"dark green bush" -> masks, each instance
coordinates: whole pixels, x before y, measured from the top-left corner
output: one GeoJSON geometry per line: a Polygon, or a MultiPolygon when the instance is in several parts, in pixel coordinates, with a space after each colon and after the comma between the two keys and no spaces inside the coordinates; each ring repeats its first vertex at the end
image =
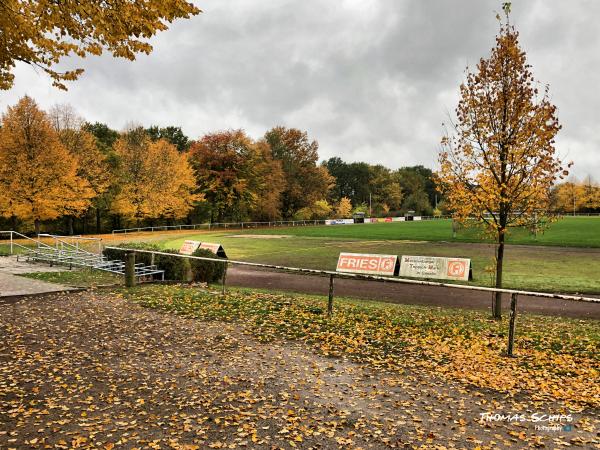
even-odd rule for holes
{"type": "Polygon", "coordinates": [[[170,253],[174,256],[162,255],[155,255],[155,263],[158,267],[158,269],[165,271],[165,280],[186,281],[192,281],[192,271],[189,259],[176,256],[174,255],[179,255],[178,250],[173,249],[160,250],[165,253],[170,253]]]}
{"type": "MultiPolygon", "coordinates": [[[[190,260],[192,272],[193,280],[199,282],[216,282],[221,280],[227,269],[227,264],[215,261],[195,260],[190,260]]],[[[193,254],[193,256],[222,259],[225,260],[227,259],[218,257],[215,254],[208,250],[199,248],[193,254]]]]}
{"type": "MultiPolygon", "coordinates": [[[[131,243],[123,243],[116,246],[117,247],[138,250],[161,251],[161,249],[158,245],[144,242],[133,242],[131,243]]],[[[121,250],[105,249],[103,250],[103,255],[110,260],[118,260],[125,261],[125,250],[121,250]]],[[[152,264],[152,255],[147,253],[136,253],[135,260],[136,264],[141,263],[148,266],[152,264]]]]}

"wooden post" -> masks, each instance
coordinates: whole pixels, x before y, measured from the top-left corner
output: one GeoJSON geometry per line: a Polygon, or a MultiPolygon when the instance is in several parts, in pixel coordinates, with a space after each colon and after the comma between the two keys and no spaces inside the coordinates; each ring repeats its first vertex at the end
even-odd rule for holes
{"type": "Polygon", "coordinates": [[[333,309],[334,289],[334,275],[330,275],[329,291],[328,302],[327,311],[327,315],[330,317],[333,313],[333,309]]]}
{"type": "Polygon", "coordinates": [[[514,341],[515,333],[515,329],[517,310],[517,294],[513,293],[511,296],[510,314],[509,325],[509,337],[508,344],[507,355],[511,357],[513,356],[514,341]]]}
{"type": "Polygon", "coordinates": [[[225,269],[223,273],[222,280],[222,295],[225,295],[226,291],[226,280],[227,266],[227,262],[225,262],[225,269]]]}
{"type": "Polygon", "coordinates": [[[135,286],[136,279],[135,278],[135,252],[126,252],[125,257],[126,261],[125,262],[125,283],[126,287],[131,287],[135,286]]]}

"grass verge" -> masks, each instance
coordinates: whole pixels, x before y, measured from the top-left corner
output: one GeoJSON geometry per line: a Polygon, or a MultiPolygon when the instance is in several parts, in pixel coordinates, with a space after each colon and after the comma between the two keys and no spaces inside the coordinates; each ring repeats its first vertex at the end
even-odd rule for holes
{"type": "Polygon", "coordinates": [[[302,340],[325,355],[349,357],[376,367],[394,370],[425,370],[442,377],[515,395],[526,392],[535,400],[560,399],[573,408],[600,405],[600,396],[598,392],[600,358],[597,350],[600,346],[600,329],[596,321],[525,315],[519,315],[516,343],[516,358],[505,358],[508,321],[493,321],[484,312],[390,304],[342,299],[337,299],[333,318],[325,315],[326,300],[320,297],[265,293],[248,290],[231,290],[224,296],[190,287],[148,285],[120,291],[123,296],[146,307],[163,309],[203,320],[234,321],[241,323],[261,341],[283,338],[302,340]]]}
{"type": "Polygon", "coordinates": [[[28,273],[20,275],[25,277],[48,282],[61,284],[80,287],[88,287],[96,285],[109,285],[122,284],[123,277],[112,273],[98,270],[70,270],[72,271],[28,273]]]}

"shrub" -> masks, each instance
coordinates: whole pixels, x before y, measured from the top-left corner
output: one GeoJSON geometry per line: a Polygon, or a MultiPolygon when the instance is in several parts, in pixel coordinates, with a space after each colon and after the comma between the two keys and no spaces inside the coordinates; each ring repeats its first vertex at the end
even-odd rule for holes
{"type": "MultiPolygon", "coordinates": [[[[215,261],[197,260],[192,259],[189,260],[191,264],[193,280],[199,282],[215,282],[220,281],[226,272],[227,268],[227,264],[215,261]]],[[[193,254],[193,256],[222,259],[226,260],[226,258],[220,258],[210,251],[206,249],[198,248],[193,254]]]]}
{"type": "Polygon", "coordinates": [[[170,253],[174,256],[162,255],[155,255],[155,263],[159,269],[165,271],[165,280],[186,281],[192,281],[192,270],[189,259],[176,256],[174,255],[179,255],[179,251],[175,249],[168,249],[164,250],[160,250],[164,253],[170,253]]]}
{"type": "MultiPolygon", "coordinates": [[[[133,242],[131,243],[122,243],[116,246],[117,247],[138,250],[161,251],[161,249],[158,245],[144,242],[133,242]]],[[[125,261],[125,250],[121,250],[105,249],[103,250],[103,255],[110,260],[118,260],[125,261]]],[[[148,266],[152,264],[152,255],[145,253],[136,253],[135,259],[136,263],[141,263],[148,266]]]]}

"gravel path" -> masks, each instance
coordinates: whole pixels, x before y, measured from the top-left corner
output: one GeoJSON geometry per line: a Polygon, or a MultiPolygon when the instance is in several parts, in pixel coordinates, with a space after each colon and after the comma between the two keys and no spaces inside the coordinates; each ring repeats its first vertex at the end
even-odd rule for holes
{"type": "Polygon", "coordinates": [[[203,449],[208,448],[413,448],[525,448],[529,446],[560,447],[567,444],[600,449],[597,438],[598,411],[573,412],[557,404],[533,404],[526,398],[508,398],[493,391],[478,389],[443,381],[425,373],[377,371],[341,358],[330,358],[312,353],[303,342],[278,341],[262,344],[235,324],[202,321],[140,307],[109,293],[82,292],[25,299],[0,306],[0,448],[127,448],[203,449]],[[531,419],[534,414],[572,414],[554,431],[539,431],[531,419]],[[482,421],[481,413],[523,414],[524,421],[482,421]]]}

